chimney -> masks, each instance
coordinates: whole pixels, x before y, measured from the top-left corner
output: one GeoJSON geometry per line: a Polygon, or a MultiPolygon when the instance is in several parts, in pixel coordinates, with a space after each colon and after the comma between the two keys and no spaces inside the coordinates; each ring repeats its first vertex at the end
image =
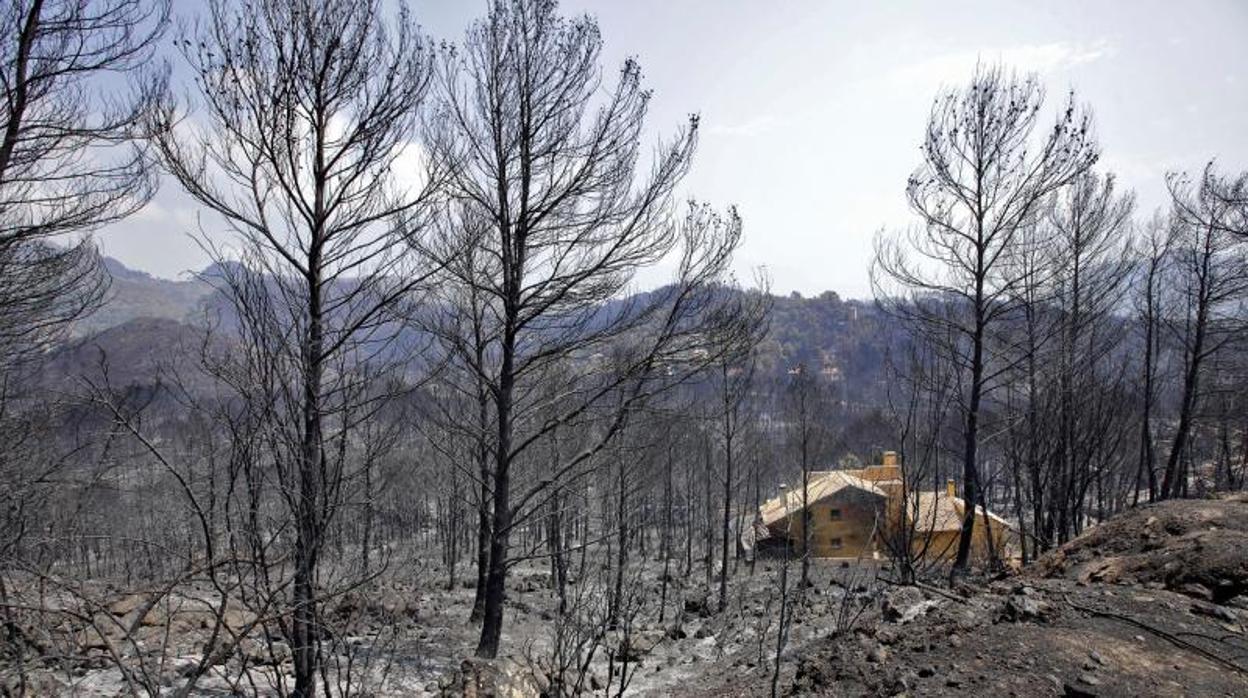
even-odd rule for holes
{"type": "Polygon", "coordinates": [[[947,495],[949,498],[953,498],[957,496],[957,490],[955,480],[951,478],[947,479],[946,490],[947,495]]]}
{"type": "Polygon", "coordinates": [[[898,465],[898,457],[896,451],[884,451],[882,455],[882,466],[894,466],[898,465]]]}

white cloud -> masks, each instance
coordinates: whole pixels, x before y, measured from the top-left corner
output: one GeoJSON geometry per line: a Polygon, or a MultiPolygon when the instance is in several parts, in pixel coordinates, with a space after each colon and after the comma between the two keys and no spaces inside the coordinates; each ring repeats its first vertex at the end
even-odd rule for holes
{"type": "Polygon", "coordinates": [[[780,125],[780,119],[772,115],[759,115],[742,122],[734,124],[711,124],[706,129],[707,134],[717,136],[742,137],[752,137],[776,130],[780,125]]]}
{"type": "Polygon", "coordinates": [[[1114,48],[1107,39],[1099,39],[1093,42],[1077,43],[1061,41],[1038,44],[1027,44],[939,54],[903,66],[892,72],[890,79],[912,86],[916,84],[947,84],[966,80],[977,64],[1000,63],[1008,69],[1044,74],[1058,72],[1113,56],[1114,48]]]}

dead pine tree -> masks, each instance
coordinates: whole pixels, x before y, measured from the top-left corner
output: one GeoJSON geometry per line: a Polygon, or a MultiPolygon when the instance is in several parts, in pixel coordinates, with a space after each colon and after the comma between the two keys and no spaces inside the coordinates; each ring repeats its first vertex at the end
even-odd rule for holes
{"type": "MultiPolygon", "coordinates": [[[[436,375],[437,392],[446,398],[432,401],[426,419],[437,425],[453,441],[468,440],[475,471],[465,474],[473,483],[472,498],[476,515],[475,562],[476,583],[470,621],[479,623],[483,614],[489,560],[491,519],[491,461],[494,452],[489,387],[482,377],[490,342],[486,314],[490,310],[485,292],[476,285],[455,283],[454,279],[471,279],[490,275],[486,250],[470,243],[483,233],[489,221],[472,207],[452,202],[429,222],[441,229],[439,236],[448,240],[460,239],[469,243],[445,252],[442,259],[447,271],[436,295],[440,313],[420,314],[410,320],[415,329],[430,334],[443,348],[444,358],[436,375]],[[465,412],[471,413],[471,419],[462,419],[465,412]]],[[[460,467],[458,460],[451,467],[460,467]]],[[[450,446],[438,444],[439,449],[450,446]]]]}
{"type": "Polygon", "coordinates": [[[720,524],[720,560],[717,611],[721,613],[727,608],[728,581],[732,544],[733,493],[740,479],[737,467],[742,450],[741,435],[750,422],[753,403],[757,363],[756,349],[766,336],[770,305],[767,282],[764,278],[759,284],[761,291],[749,294],[747,302],[753,305],[742,317],[756,321],[756,325],[743,327],[744,331],[727,337],[735,344],[725,348],[716,368],[719,398],[718,413],[720,446],[723,454],[722,495],[722,516],[720,524]]]}
{"type": "Polygon", "coordinates": [[[1019,233],[1034,221],[1044,200],[1094,165],[1100,153],[1092,133],[1091,114],[1077,106],[1072,93],[1049,128],[1039,125],[1044,93],[1036,76],[1014,77],[1000,67],[979,66],[967,87],[938,96],[933,106],[922,145],[923,162],[907,183],[907,199],[921,222],[903,234],[879,236],[872,271],[874,290],[889,312],[909,323],[921,337],[936,337],[949,360],[964,370],[962,477],[967,505],[953,571],[955,575],[968,570],[975,523],[975,504],[980,502],[979,445],[984,402],[1002,371],[991,346],[992,334],[1011,310],[1013,291],[1021,282],[1010,260],[1023,243],[1019,233]]]}
{"type": "Polygon", "coordinates": [[[0,177],[0,380],[24,359],[42,353],[70,322],[98,306],[108,287],[108,278],[99,265],[99,255],[87,236],[104,225],[122,220],[142,207],[155,193],[157,180],[141,131],[142,121],[165,89],[164,72],[153,68],[155,47],[167,27],[170,10],[169,0],[13,0],[0,8],[0,177]]]}
{"type": "Polygon", "coordinates": [[[28,693],[25,666],[28,643],[19,642],[10,604],[8,574],[28,566],[25,539],[47,515],[44,502],[67,489],[58,471],[71,461],[58,455],[51,406],[16,406],[33,396],[21,386],[21,380],[68,330],[72,322],[101,306],[110,284],[90,235],[101,227],[124,219],[147,203],[156,192],[157,178],[139,129],[143,118],[164,89],[164,76],[153,53],[168,24],[170,0],[13,0],[0,7],[0,211],[0,440],[0,477],[5,483],[0,509],[5,512],[0,530],[0,614],[4,621],[8,663],[18,671],[17,695],[28,693]]]}
{"type": "Polygon", "coordinates": [[[827,429],[826,424],[827,412],[816,374],[804,364],[800,364],[790,371],[790,378],[785,390],[783,404],[788,433],[787,438],[790,448],[796,452],[800,473],[802,520],[802,552],[799,588],[804,591],[809,587],[810,555],[813,528],[810,511],[809,493],[811,472],[817,458],[826,446],[827,429]]]}
{"type": "Polygon", "coordinates": [[[676,427],[681,422],[673,415],[664,421],[662,435],[659,440],[663,454],[663,486],[662,505],[663,513],[660,552],[663,564],[660,582],[661,586],[659,604],[658,624],[662,625],[665,617],[670,584],[672,580],[672,558],[675,539],[675,522],[674,509],[675,505],[674,476],[676,465],[676,452],[682,447],[683,433],[676,427]]]}
{"type": "Polygon", "coordinates": [[[1248,293],[1248,266],[1243,247],[1248,231],[1248,224],[1235,200],[1221,194],[1227,187],[1211,163],[1194,185],[1188,177],[1173,175],[1167,179],[1173,204],[1173,223],[1176,227],[1170,251],[1173,257],[1169,291],[1184,312],[1174,314],[1165,324],[1167,334],[1181,347],[1183,372],[1181,379],[1177,423],[1172,437],[1160,487],[1160,499],[1186,496],[1188,475],[1184,457],[1189,446],[1200,405],[1208,390],[1202,377],[1207,367],[1221,351],[1243,335],[1245,325],[1238,309],[1248,293]]]}
{"type": "Polygon", "coordinates": [[[1146,481],[1149,502],[1158,497],[1156,459],[1155,426],[1158,398],[1158,367],[1161,351],[1161,321],[1165,311],[1163,304],[1163,282],[1166,277],[1174,228],[1168,218],[1158,214],[1145,224],[1144,231],[1137,241],[1137,254],[1143,261],[1143,278],[1134,300],[1137,323],[1143,335],[1144,352],[1141,359],[1139,384],[1140,398],[1140,416],[1139,452],[1132,499],[1133,504],[1137,504],[1146,481]]]}
{"type": "Polygon", "coordinates": [[[1125,378],[1120,357],[1113,353],[1122,345],[1123,331],[1115,320],[1131,267],[1131,218],[1134,207],[1133,193],[1118,194],[1113,176],[1087,172],[1054,195],[1041,222],[1050,270],[1043,274],[1048,291],[1044,294],[1046,309],[1056,316],[1052,326],[1054,355],[1045,364],[1046,384],[1055,386],[1056,398],[1049,401],[1047,432],[1056,436],[1052,457],[1050,511],[1045,539],[1063,543],[1082,529],[1081,511],[1097,472],[1113,464],[1121,451],[1115,447],[1126,430],[1127,411],[1120,409],[1121,383],[1125,378]]]}
{"type": "Polygon", "coordinates": [[[238,253],[218,253],[220,268],[228,270],[221,289],[241,311],[238,322],[270,331],[267,359],[285,383],[274,411],[283,416],[273,426],[283,441],[277,473],[295,530],[287,632],[294,657],[294,696],[314,696],[321,660],[317,584],[318,564],[341,485],[342,467],[331,444],[344,439],[378,396],[356,389],[357,368],[382,356],[393,341],[395,308],[419,288],[424,276],[411,266],[407,239],[439,180],[437,160],[426,158],[428,172],[416,182],[396,182],[395,165],[408,150],[431,76],[430,52],[405,7],[391,13],[381,1],[265,0],[250,2],[211,0],[200,25],[177,43],[198,89],[191,105],[196,123],[183,120],[180,105],[169,103],[150,122],[165,169],[229,234],[238,253]]]}
{"type": "Polygon", "coordinates": [[[470,366],[489,394],[491,431],[489,563],[478,657],[494,657],[499,649],[512,532],[543,507],[560,485],[583,480],[600,459],[594,458],[623,426],[631,407],[701,370],[716,358],[716,341],[741,321],[712,290],[721,283],[741,230],[738,218],[693,205],[683,219],[673,215],[672,192],[690,166],[695,143],[696,117],[643,161],[642,128],[649,100],[636,62],[626,61],[613,85],[604,86],[599,68],[602,40],[591,17],[564,18],[553,1],[516,0],[493,2],[486,16],[472,25],[459,51],[447,55],[438,74],[439,107],[428,145],[433,156],[463,162],[450,181],[448,194],[484,223],[467,230],[450,231],[427,251],[440,262],[466,245],[477,249],[485,261],[470,268],[448,266],[443,288],[475,288],[487,309],[481,362],[470,366]],[[593,417],[595,437],[549,469],[550,477],[524,477],[525,456],[555,427],[593,417]],[[646,297],[627,294],[636,272],[671,256],[677,263],[672,282],[646,297]],[[550,390],[533,390],[539,381],[556,382],[550,390]],[[555,405],[542,396],[562,395],[555,405]]]}

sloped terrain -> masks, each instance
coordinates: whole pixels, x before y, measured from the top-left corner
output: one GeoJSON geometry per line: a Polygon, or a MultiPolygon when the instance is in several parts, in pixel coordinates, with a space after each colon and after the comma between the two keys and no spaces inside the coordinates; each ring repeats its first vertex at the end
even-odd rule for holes
{"type": "Polygon", "coordinates": [[[797,675],[788,692],[793,695],[861,696],[927,696],[950,695],[1003,696],[1123,696],[1235,696],[1248,694],[1248,651],[1243,614],[1169,592],[1116,588],[1103,585],[1082,586],[1066,579],[998,583],[964,599],[931,594],[911,600],[915,603],[930,602],[930,610],[907,623],[877,617],[864,622],[856,632],[830,642],[800,661],[797,675]]]}
{"type": "MultiPolygon", "coordinates": [[[[784,684],[787,695],[862,696],[1056,696],[1248,696],[1248,499],[1241,495],[1214,500],[1187,500],[1145,505],[1098,526],[1043,558],[1019,576],[952,593],[934,588],[899,587],[889,590],[852,631],[818,643],[815,649],[798,652],[796,677],[784,684]]],[[[762,679],[691,689],[685,695],[768,696],[770,687],[762,679]]]]}
{"type": "Polygon", "coordinates": [[[1135,584],[1160,587],[1218,603],[1226,603],[1248,594],[1248,495],[1243,493],[1214,500],[1175,500],[1138,507],[1091,529],[1077,539],[1042,557],[1029,571],[1030,576],[1065,578],[1085,583],[1135,584]]]}
{"type": "Polygon", "coordinates": [[[103,260],[104,269],[112,279],[106,302],[94,312],[74,323],[73,336],[84,337],[115,327],[138,318],[157,318],[182,322],[191,318],[210,295],[213,289],[202,280],[190,276],[179,280],[162,279],[128,267],[119,261],[108,257],[103,260]]]}

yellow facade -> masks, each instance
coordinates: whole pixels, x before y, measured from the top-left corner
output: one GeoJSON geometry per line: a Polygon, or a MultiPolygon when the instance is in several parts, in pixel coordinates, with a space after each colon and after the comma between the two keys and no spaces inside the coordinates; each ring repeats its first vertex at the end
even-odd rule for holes
{"type": "MultiPolygon", "coordinates": [[[[813,557],[840,558],[861,558],[885,555],[909,534],[913,556],[929,559],[952,559],[956,554],[965,506],[951,480],[943,491],[905,492],[902,472],[895,453],[886,452],[880,464],[857,470],[831,471],[811,473],[807,498],[811,528],[810,552],[813,557]]],[[[763,505],[759,517],[770,538],[782,540],[787,538],[796,554],[804,553],[802,498],[800,486],[763,505]]],[[[1006,521],[991,513],[985,518],[983,508],[978,506],[972,542],[972,558],[981,560],[989,558],[990,545],[997,557],[1004,557],[1010,529],[1006,521]]]]}
{"type": "MultiPolygon", "coordinates": [[[[845,498],[832,497],[811,505],[809,519],[811,524],[810,551],[814,557],[848,557],[873,556],[877,551],[876,538],[874,534],[878,507],[872,502],[855,502],[845,498]]],[[[803,555],[806,538],[803,534],[804,519],[799,508],[790,514],[788,518],[770,527],[774,531],[786,530],[795,554],[803,555]]]]}

